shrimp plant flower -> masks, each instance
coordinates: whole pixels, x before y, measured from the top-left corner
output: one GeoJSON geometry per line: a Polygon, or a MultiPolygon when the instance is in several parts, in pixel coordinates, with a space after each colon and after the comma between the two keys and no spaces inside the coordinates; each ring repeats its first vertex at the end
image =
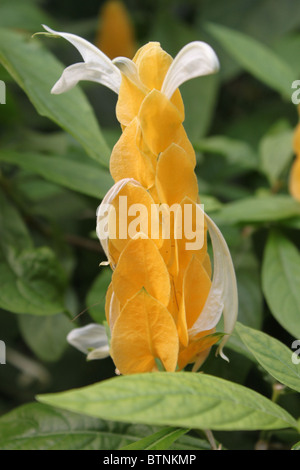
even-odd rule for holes
{"type": "Polygon", "coordinates": [[[217,56],[208,44],[198,41],[187,44],[173,60],[156,42],[150,42],[138,50],[132,61],[124,56],[111,60],[95,46],[73,34],[55,31],[45,26],[48,33],[63,37],[78,49],[84,61],[66,68],[51,91],[56,94],[68,91],[81,80],[89,80],[100,83],[117,93],[116,115],[122,129],[122,135],[113,148],[110,160],[110,171],[115,183],[104,198],[97,211],[97,233],[112,271],[112,279],[107,291],[105,309],[109,332],[108,339],[104,329],[96,325],[75,329],[68,336],[69,342],[88,355],[90,359],[103,357],[110,354],[120,374],[150,372],[162,369],[166,371],[182,370],[188,364],[193,364],[193,370],[197,371],[208,355],[212,345],[220,341],[217,351],[225,360],[223,348],[234,328],[238,307],[237,288],[234,268],[228,247],[219,229],[200,205],[197,180],[194,170],[196,163],[195,153],[184,129],[184,107],[178,87],[192,78],[215,73],[219,67],[217,56]],[[147,210],[139,219],[141,230],[132,237],[128,230],[134,221],[134,211],[124,214],[124,197],[129,208],[143,205],[147,210]],[[182,209],[189,205],[189,220],[194,238],[202,233],[202,244],[193,243],[193,237],[185,232],[178,237],[178,229],[184,218],[182,209]],[[213,257],[213,271],[207,248],[207,231],[211,238],[213,257]],[[163,236],[161,228],[166,218],[170,219],[169,236],[163,236]],[[158,221],[158,231],[152,235],[153,213],[158,221]],[[215,330],[223,313],[223,327],[220,333],[215,330]],[[199,225],[197,219],[204,221],[199,225]]]}

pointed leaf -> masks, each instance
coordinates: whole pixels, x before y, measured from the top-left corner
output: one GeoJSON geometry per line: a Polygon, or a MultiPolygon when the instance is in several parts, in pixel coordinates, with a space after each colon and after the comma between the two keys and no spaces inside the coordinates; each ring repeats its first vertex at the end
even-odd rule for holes
{"type": "Polygon", "coordinates": [[[299,294],[300,278],[300,254],[296,247],[287,239],[281,234],[277,232],[272,232],[268,239],[264,254],[262,276],[262,283],[263,289],[267,302],[272,313],[278,322],[294,337],[300,338],[300,298],[299,294]]]}
{"type": "Polygon", "coordinates": [[[230,29],[226,27],[208,22],[205,29],[215,38],[219,41],[224,49],[235,58],[238,63],[264,83],[282,94],[282,96],[289,100],[291,95],[291,85],[295,78],[294,72],[287,63],[286,63],[274,52],[266,46],[255,39],[235,30],[230,29]]]}
{"type": "Polygon", "coordinates": [[[288,413],[280,407],[256,392],[243,386],[212,376],[187,372],[168,373],[164,372],[116,377],[87,387],[56,394],[41,395],[37,398],[42,402],[87,415],[108,419],[138,423],[186,427],[217,430],[242,430],[275,429],[298,426],[297,421],[288,413]]]}
{"type": "Polygon", "coordinates": [[[237,322],[236,330],[243,342],[261,365],[263,367],[274,377],[280,382],[285,385],[300,392],[300,364],[294,364],[292,360],[292,350],[288,348],[278,340],[264,333],[248,327],[237,322]]]}

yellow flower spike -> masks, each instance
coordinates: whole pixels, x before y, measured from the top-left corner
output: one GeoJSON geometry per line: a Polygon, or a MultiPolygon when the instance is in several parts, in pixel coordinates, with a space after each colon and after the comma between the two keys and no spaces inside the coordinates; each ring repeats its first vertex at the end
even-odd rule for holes
{"type": "Polygon", "coordinates": [[[123,3],[118,0],[108,0],[102,8],[99,18],[99,25],[95,44],[111,59],[112,59],[118,56],[122,56],[132,58],[134,54],[135,50],[134,30],[128,13],[123,3]]]}
{"type": "Polygon", "coordinates": [[[125,129],[123,133],[113,149],[110,161],[110,171],[113,178],[116,182],[124,178],[133,178],[140,183],[144,187],[147,189],[154,185],[155,173],[151,159],[146,155],[141,153],[140,149],[137,147],[136,140],[138,128],[138,122],[136,117],[125,129]]]}
{"type": "Polygon", "coordinates": [[[184,150],[173,142],[165,151],[160,154],[156,169],[156,185],[160,201],[171,206],[186,197],[196,201],[198,194],[198,185],[196,176],[194,172],[194,168],[189,158],[184,150]],[[172,173],[172,178],[169,177],[172,173]]]}
{"type": "Polygon", "coordinates": [[[170,281],[169,274],[163,259],[156,245],[153,240],[146,238],[137,238],[129,241],[121,254],[116,268],[112,276],[112,281],[113,289],[120,302],[122,308],[128,299],[137,293],[144,286],[149,294],[166,306],[168,305],[170,297],[170,281]]]}
{"type": "Polygon", "coordinates": [[[178,339],[176,327],[173,318],[165,306],[142,289],[132,298],[126,303],[115,323],[111,343],[111,355],[116,366],[122,374],[129,374],[153,371],[157,369],[155,361],[156,358],[160,359],[166,371],[175,371],[177,363],[178,351],[178,339]]]}
{"type": "MultiPolygon", "coordinates": [[[[223,312],[225,334],[217,351],[226,359],[222,350],[234,327],[237,313],[237,290],[234,269],[227,245],[216,225],[203,211],[198,201],[196,176],[193,171],[196,163],[195,153],[183,127],[184,108],[178,87],[189,79],[218,71],[218,59],[209,45],[199,41],[188,44],[177,55],[174,60],[156,43],[150,43],[140,49],[132,61],[124,57],[118,57],[111,62],[107,56],[78,36],[66,33],[58,33],[46,27],[47,31],[61,36],[73,44],[82,56],[83,62],[67,67],[51,92],[60,93],[71,88],[84,79],[95,81],[107,86],[119,95],[116,112],[124,134],[113,150],[110,168],[116,183],[106,195],[97,211],[97,234],[113,270],[112,281],[107,293],[105,311],[112,335],[111,344],[111,356],[122,374],[157,371],[156,359],[160,360],[167,371],[184,368],[188,363],[195,363],[193,370],[197,370],[208,354],[211,347],[222,335],[213,334],[223,312]],[[162,239],[161,227],[172,212],[165,207],[154,238],[152,231],[153,221],[148,214],[136,219],[122,207],[121,196],[127,196],[128,208],[143,203],[147,212],[156,204],[179,205],[181,209],[187,203],[190,207],[188,218],[190,232],[178,236],[180,218],[185,228],[185,218],[179,210],[170,218],[169,235],[167,239],[162,239]],[[214,261],[213,277],[211,281],[211,265],[207,250],[207,228],[212,242],[214,261]],[[130,230],[132,225],[141,227],[132,238],[130,230]],[[120,227],[126,236],[120,236],[120,227]]],[[[77,348],[81,338],[87,344],[86,332],[75,334],[77,348]]],[[[95,357],[102,354],[100,348],[95,357]]],[[[87,350],[83,344],[81,350],[87,350]]]]}

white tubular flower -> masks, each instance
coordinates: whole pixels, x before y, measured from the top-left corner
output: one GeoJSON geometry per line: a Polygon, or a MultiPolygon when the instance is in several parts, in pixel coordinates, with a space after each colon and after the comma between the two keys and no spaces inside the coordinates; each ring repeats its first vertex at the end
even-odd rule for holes
{"type": "Polygon", "coordinates": [[[121,82],[121,74],[119,70],[106,55],[95,46],[84,39],[76,35],[68,33],[60,32],[53,30],[47,26],[43,25],[46,31],[53,35],[62,37],[74,45],[81,55],[84,61],[70,66],[65,69],[62,75],[51,90],[52,94],[60,94],[72,88],[81,80],[85,80],[97,82],[109,88],[118,94],[121,82]]]}
{"type": "Polygon", "coordinates": [[[173,61],[167,73],[162,86],[161,92],[165,94],[170,99],[177,88],[190,79],[211,74],[217,72],[219,69],[219,61],[213,49],[207,43],[196,41],[188,44],[181,49],[173,61]]]}
{"type": "Polygon", "coordinates": [[[92,323],[80,328],[72,329],[66,338],[69,343],[80,351],[87,355],[87,360],[100,359],[105,358],[109,356],[109,345],[105,327],[102,325],[92,323]]]}
{"type": "Polygon", "coordinates": [[[224,323],[224,330],[225,334],[219,346],[217,351],[223,359],[229,361],[223,352],[223,348],[228,340],[230,335],[233,331],[237,319],[238,311],[238,296],[237,285],[234,267],[228,246],[220,230],[209,216],[206,213],[205,216],[212,243],[214,263],[214,271],[212,283],[210,291],[202,312],[192,327],[189,331],[189,336],[195,336],[198,332],[209,330],[215,327],[219,321],[223,311],[224,323]]]}

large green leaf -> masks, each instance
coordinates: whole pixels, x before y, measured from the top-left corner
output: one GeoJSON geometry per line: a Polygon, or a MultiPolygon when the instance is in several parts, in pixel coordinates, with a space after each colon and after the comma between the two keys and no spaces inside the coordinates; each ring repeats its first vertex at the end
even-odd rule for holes
{"type": "Polygon", "coordinates": [[[116,449],[121,445],[125,445],[137,439],[137,435],[126,433],[126,427],[117,423],[109,423],[96,419],[82,416],[43,405],[34,403],[35,404],[28,404],[16,409],[0,418],[0,450],[89,450],[116,449]]]}
{"type": "Polygon", "coordinates": [[[113,183],[113,181],[109,173],[103,168],[77,162],[70,159],[54,156],[32,153],[21,153],[5,150],[0,150],[0,161],[15,164],[27,170],[29,170],[40,175],[48,180],[75,191],[100,199],[104,196],[113,183]]]}
{"type": "Polygon", "coordinates": [[[274,377],[283,384],[300,392],[300,364],[293,364],[292,359],[292,351],[279,341],[276,339],[262,332],[237,323],[236,329],[241,339],[260,364],[274,377]]]}
{"type": "Polygon", "coordinates": [[[0,28],[0,61],[26,93],[40,114],[49,118],[71,134],[76,139],[80,142],[90,156],[108,167],[110,151],[105,142],[92,109],[89,103],[79,87],[61,95],[50,95],[51,88],[61,75],[63,67],[47,49],[42,47],[39,39],[32,39],[27,35],[0,28]]]}
{"type": "Polygon", "coordinates": [[[121,450],[165,450],[169,449],[172,444],[181,436],[188,432],[188,429],[183,429],[171,428],[167,427],[169,428],[164,428],[157,432],[140,440],[126,446],[121,450]]]}
{"type": "Polygon", "coordinates": [[[287,63],[268,47],[253,38],[235,30],[216,24],[208,23],[205,28],[213,37],[217,39],[225,50],[236,59],[238,63],[257,78],[267,85],[279,92],[284,97],[289,100],[291,96],[291,85],[295,78],[294,72],[287,63]]]}
{"type": "Polygon", "coordinates": [[[300,254],[296,247],[287,239],[281,234],[277,232],[270,233],[265,250],[263,262],[262,279],[263,290],[269,307],[276,320],[294,337],[300,338],[300,297],[299,293],[300,279],[300,254]]]}
{"type": "Polygon", "coordinates": [[[37,398],[42,402],[80,413],[105,419],[124,421],[154,425],[161,425],[220,430],[235,430],[274,429],[289,427],[297,427],[297,423],[291,415],[277,405],[261,395],[245,387],[213,376],[183,372],[172,373],[162,372],[117,377],[83,388],[55,394],[41,395],[37,398]]]}
{"type": "Polygon", "coordinates": [[[59,360],[68,345],[66,337],[69,332],[74,326],[70,320],[63,313],[44,317],[33,315],[19,315],[19,322],[20,330],[25,341],[35,354],[39,358],[44,361],[55,361],[59,360]]]}
{"type": "Polygon", "coordinates": [[[254,222],[259,223],[277,221],[299,216],[300,216],[300,204],[289,196],[281,195],[274,195],[270,196],[258,197],[257,196],[244,199],[224,205],[217,215],[218,221],[225,224],[238,223],[249,223],[254,222]]]}
{"type": "MultiPolygon", "coordinates": [[[[30,403],[17,408],[0,418],[0,450],[106,450],[114,450],[136,442],[142,437],[153,434],[154,428],[146,426],[136,426],[125,423],[117,423],[104,421],[90,417],[86,417],[73,413],[37,403],[30,403]]],[[[199,450],[210,448],[206,441],[190,436],[183,436],[172,444],[172,449],[199,450]]]]}

